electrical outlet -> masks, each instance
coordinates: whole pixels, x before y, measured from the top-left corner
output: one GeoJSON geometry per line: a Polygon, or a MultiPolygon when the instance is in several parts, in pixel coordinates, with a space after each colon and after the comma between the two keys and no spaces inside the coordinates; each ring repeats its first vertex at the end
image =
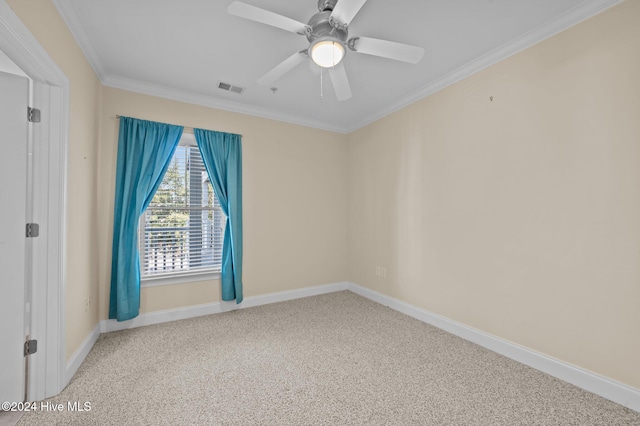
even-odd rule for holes
{"type": "Polygon", "coordinates": [[[376,266],[376,276],[383,278],[386,278],[386,267],[376,266]]]}

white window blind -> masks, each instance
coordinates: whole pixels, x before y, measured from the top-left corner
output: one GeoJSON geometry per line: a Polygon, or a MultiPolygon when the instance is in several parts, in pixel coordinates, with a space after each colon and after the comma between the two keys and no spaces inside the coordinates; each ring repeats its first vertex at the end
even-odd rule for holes
{"type": "Polygon", "coordinates": [[[226,219],[214,193],[193,135],[184,134],[176,150],[162,182],[148,207],[141,217],[139,228],[139,247],[142,278],[158,277],[209,271],[220,271],[221,266],[223,234],[226,219]]]}

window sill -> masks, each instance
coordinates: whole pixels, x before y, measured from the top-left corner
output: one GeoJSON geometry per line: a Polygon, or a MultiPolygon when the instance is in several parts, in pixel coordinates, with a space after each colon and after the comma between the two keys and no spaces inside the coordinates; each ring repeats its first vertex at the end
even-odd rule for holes
{"type": "Polygon", "coordinates": [[[202,271],[204,272],[199,272],[187,274],[176,274],[142,278],[141,281],[141,288],[179,284],[204,281],[219,280],[222,274],[218,271],[202,271]]]}

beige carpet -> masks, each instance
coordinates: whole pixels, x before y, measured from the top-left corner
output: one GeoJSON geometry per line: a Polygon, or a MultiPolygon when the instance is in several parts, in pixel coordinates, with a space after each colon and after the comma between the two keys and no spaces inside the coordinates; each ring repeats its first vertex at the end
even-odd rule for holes
{"type": "Polygon", "coordinates": [[[14,411],[16,412],[8,411],[10,412],[4,411],[0,411],[0,426],[12,426],[16,425],[20,418],[21,418],[23,414],[22,412],[14,411]]]}
{"type": "Polygon", "coordinates": [[[381,425],[640,425],[640,414],[349,292],[340,292],[315,297],[102,335],[69,385],[52,403],[89,402],[92,410],[83,412],[25,413],[18,425],[381,425]]]}

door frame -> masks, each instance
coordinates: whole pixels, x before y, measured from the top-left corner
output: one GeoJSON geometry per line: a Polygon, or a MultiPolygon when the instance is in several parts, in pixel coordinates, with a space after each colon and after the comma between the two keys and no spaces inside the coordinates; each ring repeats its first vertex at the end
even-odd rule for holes
{"type": "Polygon", "coordinates": [[[31,266],[26,275],[32,277],[30,311],[31,336],[38,340],[39,353],[31,356],[28,389],[28,400],[34,401],[57,395],[67,385],[66,368],[65,301],[66,180],[69,110],[69,80],[45,50],[4,0],[0,0],[0,49],[33,80],[33,107],[41,109],[41,122],[31,126],[31,137],[34,155],[33,198],[33,217],[27,217],[27,222],[35,222],[40,224],[40,236],[33,240],[31,266]]]}

